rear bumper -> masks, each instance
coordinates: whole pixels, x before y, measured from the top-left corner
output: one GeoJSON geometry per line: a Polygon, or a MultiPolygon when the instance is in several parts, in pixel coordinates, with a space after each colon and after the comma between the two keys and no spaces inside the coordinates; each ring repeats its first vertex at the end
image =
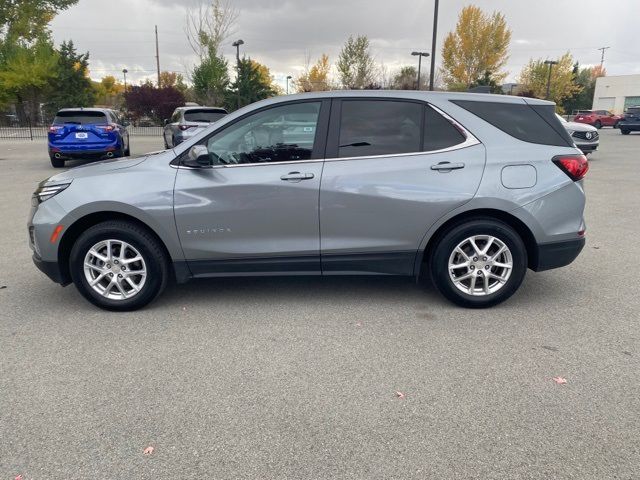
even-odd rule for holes
{"type": "Polygon", "coordinates": [[[64,286],[68,285],[71,281],[63,275],[59,267],[58,262],[50,262],[42,260],[38,254],[34,252],[32,258],[35,265],[38,269],[46,275],[53,281],[64,286]]]}
{"type": "Polygon", "coordinates": [[[574,261],[583,249],[585,244],[585,238],[578,238],[580,239],[544,244],[538,244],[536,247],[536,253],[530,268],[535,271],[542,271],[562,267],[568,265],[574,261]]]}

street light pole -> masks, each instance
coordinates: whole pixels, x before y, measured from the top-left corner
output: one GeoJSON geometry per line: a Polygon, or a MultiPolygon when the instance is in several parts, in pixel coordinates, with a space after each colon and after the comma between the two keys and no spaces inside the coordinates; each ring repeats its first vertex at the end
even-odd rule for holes
{"type": "Polygon", "coordinates": [[[124,91],[126,94],[127,86],[126,75],[128,72],[128,71],[125,67],[122,71],[124,78],[124,91]]]}
{"type": "Polygon", "coordinates": [[[550,91],[551,79],[552,67],[558,63],[557,61],[547,60],[543,63],[549,66],[548,73],[548,77],[546,91],[546,97],[545,97],[548,101],[550,98],[550,91]]]}
{"type": "Polygon", "coordinates": [[[435,63],[436,44],[437,38],[438,13],[439,5],[439,0],[435,0],[434,11],[433,35],[432,38],[431,63],[430,73],[429,88],[430,92],[434,90],[435,63]]]}
{"type": "Polygon", "coordinates": [[[292,78],[291,74],[286,77],[286,93],[288,96],[289,92],[289,82],[292,78]]]}
{"type": "Polygon", "coordinates": [[[418,74],[417,79],[417,88],[415,89],[420,90],[421,88],[420,80],[421,78],[421,59],[424,55],[424,57],[428,57],[430,54],[426,52],[421,52],[415,51],[410,54],[413,56],[418,56],[419,58],[418,74]]]}
{"type": "Polygon", "coordinates": [[[237,89],[238,87],[237,96],[237,107],[239,110],[241,101],[240,92],[240,61],[239,50],[240,46],[244,44],[244,42],[241,38],[232,43],[232,46],[236,47],[237,70],[237,89]]]}

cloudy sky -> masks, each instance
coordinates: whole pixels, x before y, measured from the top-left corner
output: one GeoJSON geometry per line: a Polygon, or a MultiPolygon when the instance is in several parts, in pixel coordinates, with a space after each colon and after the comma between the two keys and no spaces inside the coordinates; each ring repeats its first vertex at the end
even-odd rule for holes
{"type": "MultiPolygon", "coordinates": [[[[235,38],[245,40],[241,52],[268,66],[278,82],[283,83],[287,75],[295,76],[304,69],[307,57],[313,61],[324,52],[334,63],[342,45],[350,34],[363,34],[369,37],[375,57],[391,73],[404,65],[414,64],[413,49],[430,51],[434,0],[234,0],[240,13],[235,32],[222,52],[232,61],[236,50],[230,45],[235,38]]],[[[600,59],[599,47],[607,46],[605,65],[609,75],[640,73],[640,53],[637,49],[640,0],[533,0],[442,0],[440,4],[439,41],[455,27],[458,13],[463,6],[473,3],[488,11],[499,10],[504,14],[512,32],[508,80],[515,80],[522,66],[532,57],[554,58],[569,50],[581,64],[598,64],[600,59]]],[[[135,82],[155,75],[154,25],[158,25],[161,69],[182,72],[187,78],[196,60],[184,35],[185,7],[198,0],[111,0],[107,3],[94,0],[80,0],[77,5],[59,15],[51,25],[56,43],[72,38],[79,50],[91,52],[91,77],[97,79],[109,74],[121,77],[124,66],[129,70],[128,78],[135,82]]]]}

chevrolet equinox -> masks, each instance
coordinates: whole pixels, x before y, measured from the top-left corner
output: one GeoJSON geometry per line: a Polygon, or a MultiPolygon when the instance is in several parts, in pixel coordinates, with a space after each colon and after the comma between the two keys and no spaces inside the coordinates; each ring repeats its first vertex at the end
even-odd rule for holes
{"type": "Polygon", "coordinates": [[[583,179],[589,164],[556,117],[553,103],[534,99],[481,94],[384,91],[334,92],[281,96],[256,103],[232,113],[173,149],[129,158],[108,160],[62,172],[42,182],[34,193],[28,227],[35,265],[61,286],[74,283],[82,295],[95,304],[109,310],[134,310],[156,298],[169,281],[184,282],[191,278],[252,275],[429,275],[436,288],[449,300],[464,307],[489,307],[505,300],[518,289],[528,268],[538,271],[564,266],[575,260],[585,243],[583,179]]]}

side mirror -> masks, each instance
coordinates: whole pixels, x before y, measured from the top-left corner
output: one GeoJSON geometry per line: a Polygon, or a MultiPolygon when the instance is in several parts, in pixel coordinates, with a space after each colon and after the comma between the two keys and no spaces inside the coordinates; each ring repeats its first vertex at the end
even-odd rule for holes
{"type": "Polygon", "coordinates": [[[193,168],[212,168],[211,161],[207,147],[203,145],[193,145],[189,151],[186,158],[182,161],[183,165],[193,168]]]}
{"type": "Polygon", "coordinates": [[[169,119],[164,119],[163,123],[165,126],[169,124],[169,119]]]}

